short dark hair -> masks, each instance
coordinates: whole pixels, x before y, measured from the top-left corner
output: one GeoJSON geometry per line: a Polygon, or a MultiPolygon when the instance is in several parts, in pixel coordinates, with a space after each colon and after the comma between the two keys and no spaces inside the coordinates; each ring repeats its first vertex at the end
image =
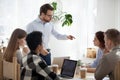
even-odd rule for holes
{"type": "Polygon", "coordinates": [[[42,45],[42,33],[38,31],[34,31],[30,33],[29,33],[26,38],[27,44],[30,50],[33,51],[37,48],[38,45],[42,45]]]}
{"type": "Polygon", "coordinates": [[[48,10],[52,10],[53,12],[54,8],[49,4],[45,4],[41,6],[40,9],[40,16],[42,12],[43,13],[46,14],[48,10]]]}
{"type": "Polygon", "coordinates": [[[120,32],[116,29],[108,29],[105,33],[106,37],[112,41],[115,46],[116,46],[120,44],[120,32]]]}
{"type": "Polygon", "coordinates": [[[99,41],[100,42],[100,46],[101,48],[105,48],[105,44],[104,37],[104,32],[103,31],[99,31],[95,33],[95,35],[99,41]]]}

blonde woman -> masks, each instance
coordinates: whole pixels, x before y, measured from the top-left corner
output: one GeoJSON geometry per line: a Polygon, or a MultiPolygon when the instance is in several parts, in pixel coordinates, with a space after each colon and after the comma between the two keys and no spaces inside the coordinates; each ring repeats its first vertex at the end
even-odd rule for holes
{"type": "Polygon", "coordinates": [[[7,61],[12,62],[12,58],[16,56],[17,56],[18,63],[20,63],[21,65],[22,57],[29,52],[29,48],[27,47],[26,46],[26,39],[25,41],[27,34],[24,30],[23,30],[19,28],[18,28],[14,30],[11,36],[7,47],[5,53],[4,51],[4,55],[3,58],[7,61]]]}

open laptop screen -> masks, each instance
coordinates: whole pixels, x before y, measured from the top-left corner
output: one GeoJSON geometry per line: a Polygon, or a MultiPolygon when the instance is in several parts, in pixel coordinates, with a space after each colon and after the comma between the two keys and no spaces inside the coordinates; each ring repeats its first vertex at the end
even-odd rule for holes
{"type": "Polygon", "coordinates": [[[78,62],[74,60],[64,59],[63,66],[62,64],[61,74],[60,74],[63,78],[64,76],[73,78],[74,76],[75,71],[77,63],[78,62]]]}

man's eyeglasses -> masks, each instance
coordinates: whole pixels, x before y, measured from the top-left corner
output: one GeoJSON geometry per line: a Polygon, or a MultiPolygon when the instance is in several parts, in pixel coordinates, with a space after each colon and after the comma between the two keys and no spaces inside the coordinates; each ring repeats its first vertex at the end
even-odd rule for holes
{"type": "Polygon", "coordinates": [[[46,14],[46,16],[51,17],[53,17],[53,15],[50,15],[46,14]]]}

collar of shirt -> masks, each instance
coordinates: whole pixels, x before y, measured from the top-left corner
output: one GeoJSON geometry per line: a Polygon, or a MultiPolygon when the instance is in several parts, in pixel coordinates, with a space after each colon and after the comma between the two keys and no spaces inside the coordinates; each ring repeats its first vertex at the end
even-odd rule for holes
{"type": "Polygon", "coordinates": [[[40,55],[34,52],[36,51],[31,51],[30,54],[34,55],[38,55],[38,56],[40,55]]]}
{"type": "Polygon", "coordinates": [[[36,21],[41,23],[44,24],[46,23],[44,22],[38,17],[37,17],[36,21]]]}
{"type": "Polygon", "coordinates": [[[113,50],[120,49],[120,45],[118,45],[114,47],[110,50],[113,50]]]}

